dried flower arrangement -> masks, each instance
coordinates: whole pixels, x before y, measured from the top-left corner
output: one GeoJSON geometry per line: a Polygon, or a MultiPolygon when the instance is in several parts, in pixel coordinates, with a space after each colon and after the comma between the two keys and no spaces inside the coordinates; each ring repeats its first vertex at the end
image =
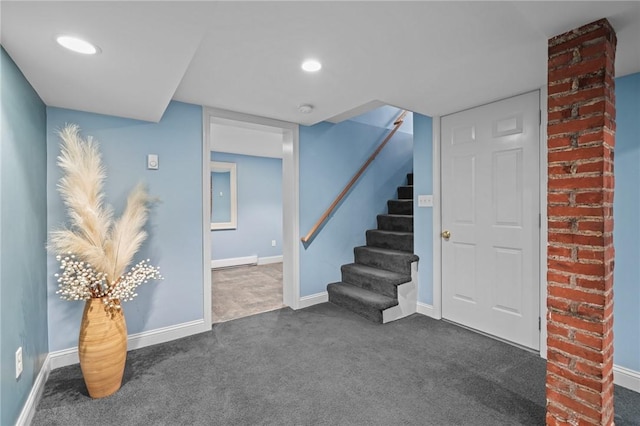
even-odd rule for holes
{"type": "Polygon", "coordinates": [[[135,290],[139,285],[148,281],[162,279],[158,268],[149,264],[148,260],[139,262],[125,273],[134,256],[147,236],[143,228],[148,218],[148,211],[151,200],[144,185],[138,184],[128,196],[126,206],[120,218],[114,221],[113,209],[104,202],[103,184],[106,177],[98,145],[90,136],[83,140],[78,125],[67,125],[58,133],[62,141],[58,164],[64,174],[57,185],[70,219],[70,227],[53,231],[50,235],[49,249],[56,253],[62,273],[57,274],[60,298],[67,300],[87,300],[93,298],[101,298],[108,312],[121,310],[120,302],[130,300],[136,296],[135,290]]]}

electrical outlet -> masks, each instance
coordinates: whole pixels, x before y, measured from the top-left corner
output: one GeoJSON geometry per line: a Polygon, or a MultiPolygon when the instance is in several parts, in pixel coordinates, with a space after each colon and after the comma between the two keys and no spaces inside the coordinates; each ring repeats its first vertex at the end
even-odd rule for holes
{"type": "Polygon", "coordinates": [[[19,347],[16,352],[15,355],[16,380],[17,379],[21,376],[23,369],[23,368],[22,347],[19,347]]]}
{"type": "Polygon", "coordinates": [[[271,244],[273,248],[274,247],[276,246],[276,240],[272,240],[271,244]]]}

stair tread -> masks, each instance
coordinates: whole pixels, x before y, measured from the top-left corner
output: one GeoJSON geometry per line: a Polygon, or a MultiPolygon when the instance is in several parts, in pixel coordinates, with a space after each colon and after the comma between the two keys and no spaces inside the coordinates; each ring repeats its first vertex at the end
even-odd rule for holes
{"type": "Polygon", "coordinates": [[[398,285],[406,282],[411,281],[411,276],[409,275],[399,273],[362,264],[354,263],[342,265],[342,268],[346,268],[356,272],[362,275],[383,279],[390,282],[390,284],[398,285]]]}
{"type": "Polygon", "coordinates": [[[407,252],[398,250],[383,248],[372,246],[360,246],[355,249],[366,250],[382,254],[394,256],[399,256],[406,257],[412,261],[415,260],[419,260],[418,256],[412,253],[407,252]]]}
{"type": "Polygon", "coordinates": [[[387,201],[387,205],[389,209],[388,214],[413,214],[413,205],[414,201],[413,198],[405,198],[403,199],[391,199],[387,201]],[[392,212],[392,208],[394,210],[401,210],[401,213],[397,212],[392,212]]]}
{"type": "Polygon", "coordinates": [[[393,230],[407,232],[414,232],[414,224],[412,212],[405,212],[408,214],[398,214],[394,213],[388,214],[380,214],[376,216],[377,229],[382,230],[393,230]]]}
{"type": "Polygon", "coordinates": [[[329,291],[342,294],[353,299],[357,300],[362,303],[371,307],[382,310],[398,305],[398,300],[393,298],[376,293],[344,282],[336,282],[328,285],[327,287],[329,291]]]}
{"type": "Polygon", "coordinates": [[[411,264],[418,261],[420,258],[411,251],[401,250],[394,248],[374,246],[365,246],[355,247],[354,250],[355,263],[369,266],[402,274],[407,276],[411,276],[411,264]]]}
{"type": "Polygon", "coordinates": [[[414,233],[413,232],[399,231],[394,231],[375,229],[371,229],[366,231],[367,232],[377,233],[391,235],[396,235],[400,236],[409,235],[413,235],[414,233]]]}

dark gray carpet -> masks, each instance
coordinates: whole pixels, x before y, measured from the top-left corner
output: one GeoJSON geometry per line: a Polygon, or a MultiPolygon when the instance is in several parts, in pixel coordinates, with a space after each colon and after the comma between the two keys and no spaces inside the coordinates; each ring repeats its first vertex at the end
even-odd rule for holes
{"type": "MultiPolygon", "coordinates": [[[[78,365],[53,370],[35,416],[34,425],[518,425],[544,425],[544,389],[545,361],[536,355],[447,323],[416,314],[386,325],[378,325],[329,303],[297,311],[288,308],[214,325],[211,332],[129,352],[124,384],[118,393],[101,401],[88,398],[78,365]]],[[[616,425],[640,425],[640,394],[616,388],[616,425]]]]}

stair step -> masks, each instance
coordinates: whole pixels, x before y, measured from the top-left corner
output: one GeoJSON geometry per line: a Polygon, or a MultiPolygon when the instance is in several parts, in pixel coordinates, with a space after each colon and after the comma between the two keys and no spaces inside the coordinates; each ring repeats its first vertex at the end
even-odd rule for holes
{"type": "Polygon", "coordinates": [[[412,185],[408,185],[406,186],[399,186],[397,189],[398,199],[413,199],[413,187],[412,185]]]}
{"type": "Polygon", "coordinates": [[[414,242],[413,233],[396,231],[374,230],[366,230],[366,245],[369,246],[389,249],[403,251],[413,253],[414,249],[413,240],[414,242]]]}
{"type": "Polygon", "coordinates": [[[408,200],[387,200],[388,212],[389,214],[406,215],[413,215],[413,199],[408,200]]]}
{"type": "Polygon", "coordinates": [[[413,232],[413,215],[396,215],[389,214],[385,215],[378,215],[377,218],[378,229],[383,230],[394,231],[409,232],[413,232]]]}
{"type": "Polygon", "coordinates": [[[354,248],[354,253],[355,263],[389,271],[391,271],[410,276],[411,272],[411,263],[419,260],[415,254],[402,251],[373,247],[362,246],[354,248]]]}
{"type": "Polygon", "coordinates": [[[411,276],[409,275],[377,268],[361,264],[353,263],[352,264],[342,265],[341,269],[342,277],[342,281],[365,289],[380,294],[390,297],[397,298],[397,285],[411,281],[411,276]]]}
{"type": "Polygon", "coordinates": [[[382,323],[383,319],[383,311],[391,307],[398,305],[398,300],[393,298],[378,294],[362,288],[342,282],[328,284],[327,289],[330,302],[342,307],[346,308],[366,318],[375,322],[382,323]]]}
{"type": "Polygon", "coordinates": [[[413,179],[413,173],[408,173],[407,176],[407,183],[408,185],[412,185],[414,184],[413,179]]]}

